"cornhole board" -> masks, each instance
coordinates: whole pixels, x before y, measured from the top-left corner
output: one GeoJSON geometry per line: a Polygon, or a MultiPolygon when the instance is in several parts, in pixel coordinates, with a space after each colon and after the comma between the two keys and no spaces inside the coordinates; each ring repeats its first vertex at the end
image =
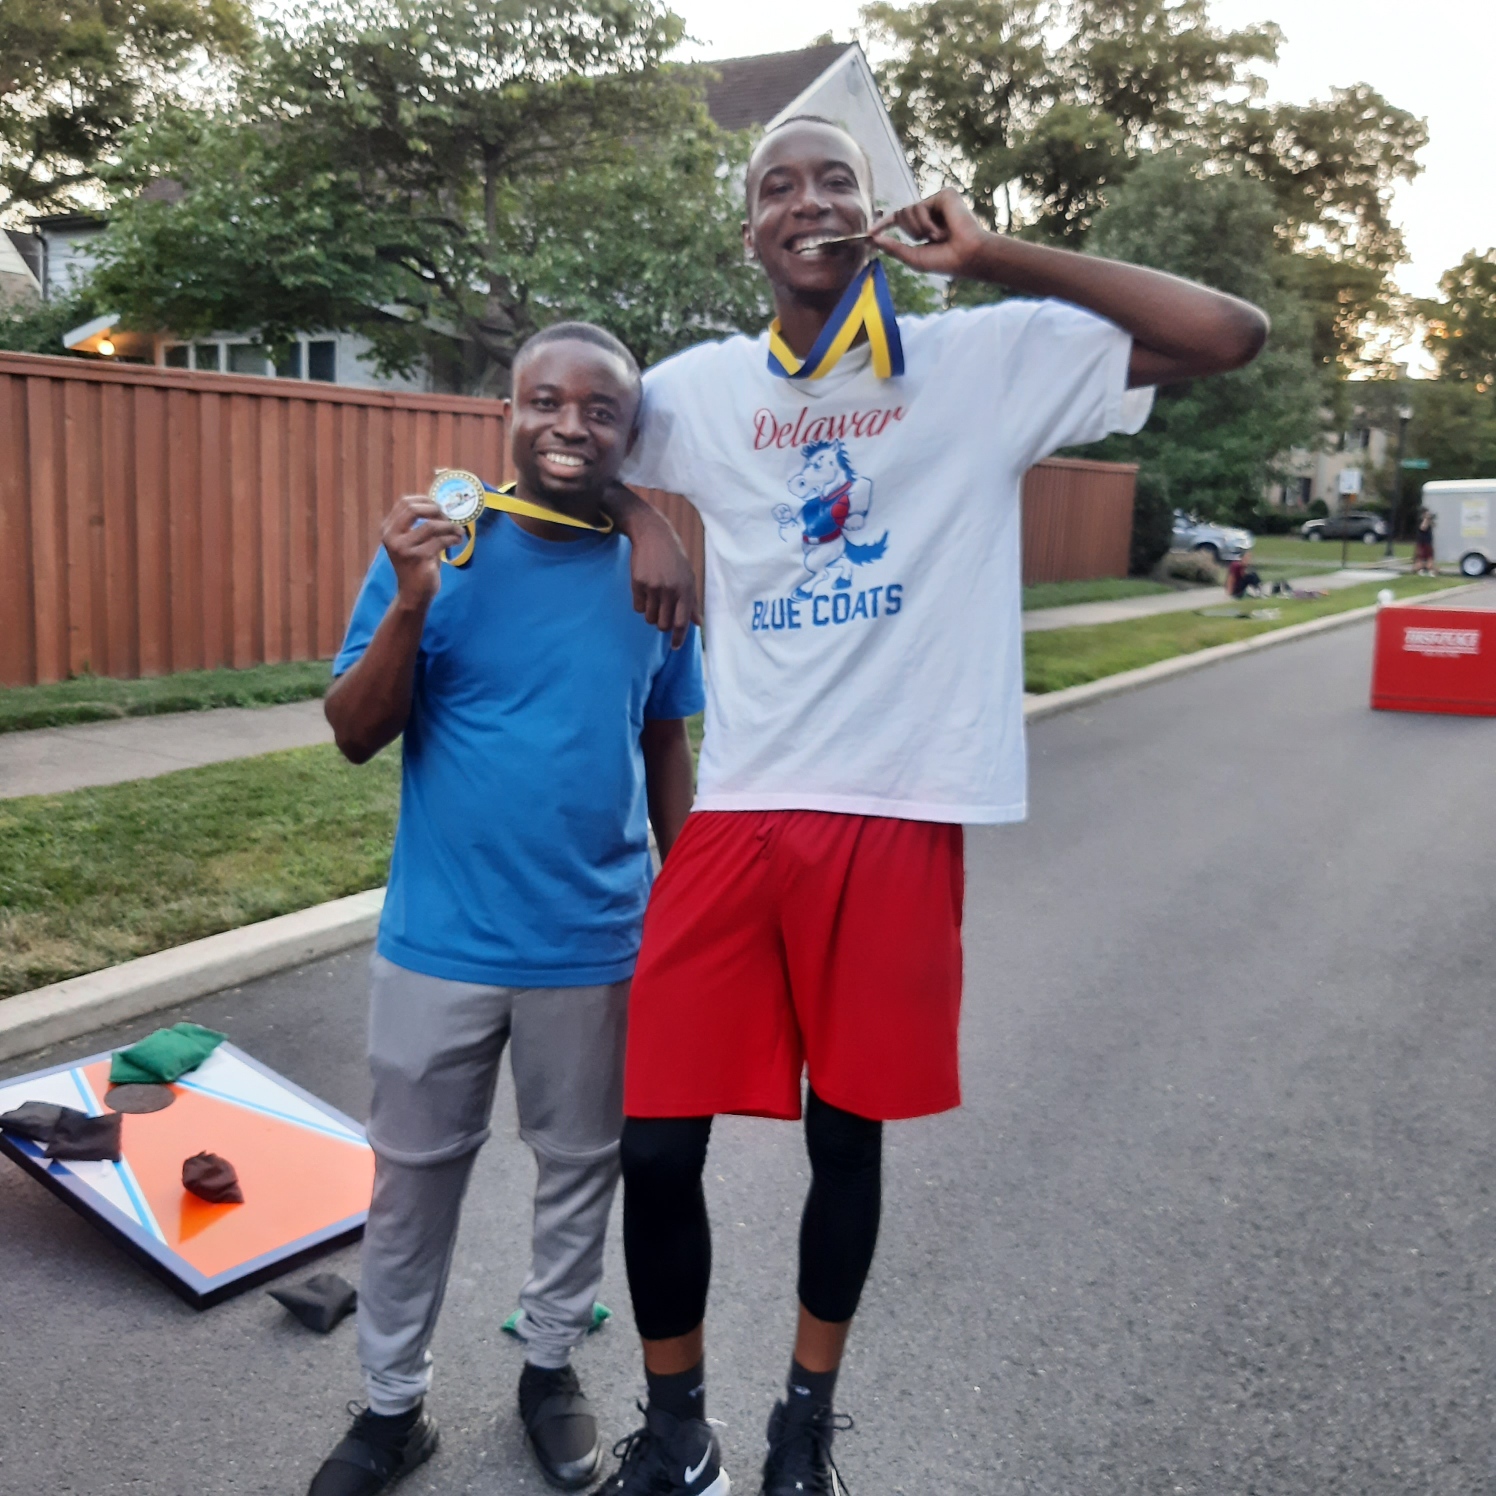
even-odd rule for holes
{"type": "MultiPolygon", "coordinates": [[[[95,1225],[196,1308],[203,1309],[283,1273],[300,1263],[362,1235],[375,1173],[373,1155],[360,1125],[226,1042],[201,1065],[170,1087],[176,1099],[161,1111],[123,1115],[121,1161],[50,1161],[38,1144],[0,1132],[0,1151],[95,1225]],[[243,1204],[210,1204],[185,1191],[180,1180],[183,1160],[201,1151],[217,1153],[235,1165],[245,1199],[243,1204]]],[[[57,1103],[98,1115],[106,1111],[111,1052],[0,1082],[0,1113],[32,1100],[57,1103]]]]}
{"type": "Polygon", "coordinates": [[[1373,709],[1465,715],[1496,716],[1496,611],[1408,606],[1384,606],[1377,614],[1371,701],[1373,709]]]}

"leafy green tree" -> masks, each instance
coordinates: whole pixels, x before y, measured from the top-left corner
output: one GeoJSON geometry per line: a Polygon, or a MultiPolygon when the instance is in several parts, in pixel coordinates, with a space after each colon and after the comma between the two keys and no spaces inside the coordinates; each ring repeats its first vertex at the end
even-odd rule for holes
{"type": "Polygon", "coordinates": [[[1272,190],[1285,221],[1297,238],[1312,234],[1364,265],[1388,269],[1405,257],[1401,237],[1391,220],[1391,197],[1398,180],[1412,180],[1418,172],[1417,153],[1429,143],[1426,124],[1364,84],[1332,89],[1330,99],[1307,104],[1221,106],[1212,113],[1207,126],[1216,138],[1216,153],[1240,161],[1272,190]]]}
{"type": "MultiPolygon", "coordinates": [[[[531,0],[467,0],[460,26],[433,0],[401,0],[398,10],[356,11],[358,23],[336,24],[330,12],[298,31],[276,28],[233,105],[215,116],[175,110],[133,136],[115,180],[122,196],[102,245],[95,290],[129,321],[191,337],[213,329],[253,331],[271,348],[305,329],[351,327],[370,337],[382,367],[399,371],[426,357],[457,387],[503,391],[515,347],[534,328],[567,316],[595,319],[616,330],[642,360],[653,361],[705,336],[761,327],[770,313],[762,277],[743,258],[738,229],[747,140],[719,132],[704,114],[698,74],[655,65],[677,33],[674,19],[646,4],[618,8],[606,0],[559,0],[538,10],[531,0]],[[182,186],[176,201],[153,200],[138,189],[166,177],[182,186]]],[[[902,274],[896,287],[902,308],[924,311],[933,300],[924,281],[902,274]]]]}
{"type": "Polygon", "coordinates": [[[1419,476],[1420,482],[1438,479],[1488,478],[1496,475],[1496,390],[1482,389],[1470,381],[1433,380],[1407,382],[1412,391],[1414,417],[1409,429],[1409,451],[1430,460],[1430,468],[1419,476]]]}
{"type": "Polygon", "coordinates": [[[1225,92],[1251,82],[1248,64],[1275,61],[1282,38],[1278,27],[1269,23],[1226,32],[1211,25],[1207,0],[1072,0],[1066,16],[1071,30],[1059,56],[1076,96],[1119,124],[1134,148],[1191,138],[1199,124],[1225,92]]]}
{"type": "Polygon", "coordinates": [[[890,50],[892,57],[878,72],[894,123],[919,173],[957,183],[988,226],[1011,232],[1019,223],[1012,187],[1021,170],[1019,151],[1047,107],[1058,99],[1060,83],[1044,28],[1050,16],[1047,0],[923,0],[904,6],[880,2],[864,6],[861,19],[870,37],[890,50]]]}
{"type": "Polygon", "coordinates": [[[1099,216],[1088,246],[1097,252],[1187,276],[1265,306],[1273,319],[1273,334],[1265,351],[1252,365],[1224,376],[1167,387],[1158,392],[1153,417],[1137,437],[1110,437],[1100,450],[1113,459],[1140,461],[1145,472],[1165,482],[1173,504],[1215,517],[1249,518],[1284,452],[1313,443],[1319,430],[1324,381],[1313,366],[1311,321],[1292,288],[1278,234],[1278,215],[1271,191],[1239,170],[1223,171],[1194,152],[1170,152],[1142,159],[1099,216]]]}
{"type": "MultiPolygon", "coordinates": [[[[123,159],[112,180],[124,193],[101,240],[91,290],[129,325],[171,331],[188,339],[218,330],[255,332],[271,348],[308,329],[361,328],[393,320],[378,311],[402,298],[397,264],[382,255],[354,175],[316,158],[302,143],[290,139],[286,122],[171,110],[127,140],[123,159]],[[164,179],[177,183],[181,193],[141,195],[141,186],[164,179]]],[[[387,363],[393,368],[407,368],[421,350],[414,331],[401,347],[392,339],[387,363]]]]}
{"type": "Polygon", "coordinates": [[[98,305],[91,292],[74,290],[71,294],[47,301],[17,300],[0,303],[0,348],[12,351],[57,356],[65,354],[61,338],[69,331],[99,315],[98,305]]]}
{"type": "Polygon", "coordinates": [[[1061,8],[1036,0],[923,0],[910,6],[870,3],[861,13],[868,35],[893,54],[879,71],[895,122],[921,168],[960,185],[989,225],[1009,232],[1027,230],[1073,247],[1082,241],[1108,183],[1122,179],[1141,150],[1195,137],[1220,91],[1246,84],[1248,63],[1275,58],[1279,34],[1271,25],[1224,32],[1209,24],[1206,0],[1073,0],[1061,8]]]}
{"type": "Polygon", "coordinates": [[[515,348],[534,324],[527,315],[527,291],[506,251],[530,185],[574,171],[616,165],[627,159],[632,141],[653,139],[693,123],[700,105],[660,65],[683,34],[680,19],[652,0],[355,0],[295,31],[271,27],[257,100],[261,115],[283,123],[283,138],[297,150],[304,142],[314,163],[353,179],[377,252],[421,291],[408,302],[417,316],[448,318],[504,379],[515,348]]]}
{"type": "Polygon", "coordinates": [[[60,209],[76,205],[78,192],[94,182],[100,164],[107,162],[125,132],[178,90],[182,67],[195,58],[231,56],[243,50],[251,31],[241,0],[69,0],[5,0],[0,6],[0,214],[19,208],[60,209]]]}
{"type": "Polygon", "coordinates": [[[1426,340],[1444,378],[1472,382],[1481,393],[1496,390],[1496,249],[1489,249],[1483,254],[1472,251],[1440,278],[1440,298],[1422,303],[1420,309],[1426,322],[1426,340]]]}
{"type": "Polygon", "coordinates": [[[1368,85],[1332,89],[1330,99],[1305,105],[1248,103],[1217,108],[1206,131],[1219,157],[1240,162],[1274,192],[1288,241],[1298,253],[1297,288],[1314,321],[1316,358],[1324,365],[1348,370],[1362,364],[1369,326],[1396,326],[1406,320],[1402,301],[1391,280],[1391,272],[1406,256],[1402,238],[1391,218],[1392,193],[1399,181],[1412,180],[1418,171],[1417,154],[1429,141],[1425,122],[1396,107],[1368,85]]]}
{"type": "Polygon", "coordinates": [[[1282,35],[1271,23],[1229,30],[1212,25],[1207,0],[1062,0],[1052,7],[1035,0],[922,0],[907,7],[875,3],[862,11],[866,31],[891,54],[879,73],[898,125],[922,169],[962,186],[990,226],[1078,248],[1085,247],[1093,220],[1142,157],[1161,150],[1186,147],[1261,179],[1278,203],[1280,237],[1303,261],[1295,268],[1296,292],[1312,318],[1314,355],[1322,365],[1348,368],[1361,361],[1368,323],[1395,321],[1399,304],[1389,273],[1405,254],[1389,212],[1394,186],[1415,174],[1427,127],[1365,84],[1333,90],[1329,99],[1305,105],[1264,103],[1255,66],[1275,60],[1282,35]]]}
{"type": "Polygon", "coordinates": [[[502,255],[513,282],[525,285],[532,320],[584,319],[603,324],[625,341],[641,363],[651,363],[705,338],[764,325],[772,314],[763,277],[744,257],[739,226],[744,212],[738,171],[746,166],[748,143],[702,124],[657,145],[640,147],[624,160],[543,179],[524,192],[523,210],[507,222],[502,255]]]}

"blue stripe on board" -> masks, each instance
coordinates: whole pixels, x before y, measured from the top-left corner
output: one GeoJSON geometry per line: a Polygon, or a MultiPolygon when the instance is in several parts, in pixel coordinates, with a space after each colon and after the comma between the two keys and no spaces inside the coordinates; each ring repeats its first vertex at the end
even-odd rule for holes
{"type": "Polygon", "coordinates": [[[115,1164],[116,1171],[126,1192],[135,1208],[142,1224],[148,1230],[162,1243],[166,1244],[165,1235],[149,1207],[127,1162],[121,1160],[115,1164]]]}
{"type": "Polygon", "coordinates": [[[367,1147],[363,1138],[330,1126],[321,1126],[304,1118],[285,1113],[266,1106],[214,1090],[183,1078],[175,1083],[184,1089],[232,1104],[257,1113],[275,1118],[339,1140],[367,1147]]]}
{"type": "MultiPolygon", "coordinates": [[[[124,1161],[113,1161],[116,1175],[136,1211],[139,1223],[165,1245],[166,1238],[148,1205],[132,1171],[124,1161]]],[[[104,1113],[82,1069],[74,1068],[70,1074],[90,1116],[98,1116],[104,1113]]]]}

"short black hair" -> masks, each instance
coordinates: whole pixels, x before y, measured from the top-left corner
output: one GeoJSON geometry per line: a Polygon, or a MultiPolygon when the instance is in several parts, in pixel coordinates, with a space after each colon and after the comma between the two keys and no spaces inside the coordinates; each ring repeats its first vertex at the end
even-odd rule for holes
{"type": "Polygon", "coordinates": [[[749,172],[745,174],[745,188],[746,192],[753,159],[772,135],[794,124],[809,123],[830,127],[847,136],[862,156],[866,174],[865,188],[870,202],[874,197],[874,184],[872,163],[867,150],[845,124],[825,116],[811,113],[799,113],[778,121],[767,129],[754,146],[749,159],[749,172]]]}
{"type": "Polygon", "coordinates": [[[588,322],[576,320],[552,324],[532,335],[517,351],[512,366],[512,373],[516,378],[521,367],[536,350],[549,344],[566,341],[585,342],[606,350],[621,360],[629,373],[632,384],[638,390],[642,385],[640,369],[634,355],[620,339],[603,327],[588,322]]]}

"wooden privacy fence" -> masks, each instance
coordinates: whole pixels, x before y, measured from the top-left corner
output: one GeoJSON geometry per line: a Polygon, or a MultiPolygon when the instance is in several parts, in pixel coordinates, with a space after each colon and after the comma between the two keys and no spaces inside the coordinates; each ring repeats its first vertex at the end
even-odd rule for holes
{"type": "Polygon", "coordinates": [[[1128,571],[1137,465],[1057,458],[1040,462],[1026,473],[1023,486],[1022,563],[1024,584],[1127,576],[1128,571]]]}
{"type": "Polygon", "coordinates": [[[0,682],[51,681],[84,672],[123,677],[331,656],[335,652],[392,494],[428,486],[433,466],[444,462],[498,475],[506,460],[503,423],[496,402],[375,392],[317,385],[0,354],[0,682]]]}
{"type": "MultiPolygon", "coordinates": [[[[0,686],[52,681],[84,673],[123,677],[326,657],[335,653],[393,495],[426,489],[435,466],[467,467],[496,482],[509,476],[505,427],[497,402],[0,353],[0,686]]],[[[1031,471],[1025,482],[1025,581],[1126,574],[1134,469],[1111,464],[1052,460],[1031,471]]],[[[699,516],[676,495],[646,494],[673,520],[701,576],[705,547],[699,516]]]]}

